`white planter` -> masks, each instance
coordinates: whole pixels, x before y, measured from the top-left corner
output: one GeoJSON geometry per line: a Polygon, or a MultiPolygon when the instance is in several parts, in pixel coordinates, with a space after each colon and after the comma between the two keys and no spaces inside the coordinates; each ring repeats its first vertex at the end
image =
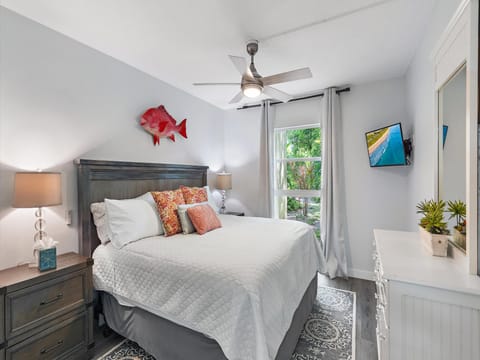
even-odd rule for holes
{"type": "Polygon", "coordinates": [[[465,250],[466,248],[466,235],[461,233],[457,229],[453,228],[453,239],[455,243],[465,250]]]}
{"type": "Polygon", "coordinates": [[[419,231],[422,242],[425,247],[433,256],[437,256],[446,257],[447,255],[448,243],[448,239],[447,235],[439,234],[433,234],[426,231],[423,227],[419,226],[419,231]]]}

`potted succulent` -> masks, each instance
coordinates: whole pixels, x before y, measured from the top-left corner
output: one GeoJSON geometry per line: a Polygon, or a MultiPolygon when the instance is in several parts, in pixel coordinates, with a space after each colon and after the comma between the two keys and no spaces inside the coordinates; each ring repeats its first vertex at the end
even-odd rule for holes
{"type": "Polygon", "coordinates": [[[431,253],[435,256],[447,256],[448,238],[449,232],[447,228],[447,224],[444,220],[445,204],[443,200],[436,201],[432,200],[424,200],[417,204],[417,213],[424,215],[420,220],[419,227],[420,235],[424,244],[431,253]]]}
{"type": "Polygon", "coordinates": [[[458,200],[456,201],[448,201],[448,205],[447,212],[451,213],[449,219],[455,218],[456,224],[453,229],[453,238],[454,242],[464,249],[466,248],[466,205],[462,200],[458,200]]]}

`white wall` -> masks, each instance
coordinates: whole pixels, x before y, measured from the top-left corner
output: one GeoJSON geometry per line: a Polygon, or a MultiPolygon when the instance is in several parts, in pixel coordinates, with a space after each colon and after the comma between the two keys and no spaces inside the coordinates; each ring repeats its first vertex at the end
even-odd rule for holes
{"type": "Polygon", "coordinates": [[[232,173],[232,189],[227,194],[227,199],[226,206],[228,211],[244,211],[247,216],[265,216],[266,205],[262,193],[265,189],[264,182],[260,176],[261,163],[260,159],[261,139],[261,108],[252,108],[243,110],[231,110],[227,111],[224,127],[225,161],[225,166],[226,170],[232,173]]]}
{"type": "Polygon", "coordinates": [[[365,137],[365,132],[398,122],[402,123],[404,138],[408,137],[410,125],[406,111],[404,79],[400,78],[356,86],[352,86],[350,93],[342,93],[341,98],[345,170],[345,177],[349,247],[349,268],[352,276],[367,277],[373,272],[373,262],[372,258],[373,228],[379,228],[397,230],[405,230],[408,226],[407,222],[408,186],[408,177],[411,170],[409,166],[395,167],[370,168],[365,137]]]}
{"type": "MultiPolygon", "coordinates": [[[[370,168],[369,164],[365,139],[365,132],[396,122],[402,122],[406,129],[410,127],[406,112],[405,95],[405,84],[403,79],[393,79],[385,81],[351,87],[351,93],[342,93],[341,98],[346,186],[347,217],[349,236],[348,252],[349,256],[349,267],[352,271],[352,275],[367,277],[371,274],[373,267],[371,256],[372,252],[373,228],[405,229],[407,225],[406,209],[408,202],[408,175],[410,171],[409,167],[385,168],[370,168]]],[[[263,215],[263,205],[261,201],[262,181],[259,176],[260,161],[259,157],[260,141],[261,109],[255,108],[246,110],[232,110],[228,112],[225,124],[225,163],[228,171],[233,173],[234,183],[227,206],[232,210],[242,210],[251,215],[263,215]]],[[[282,126],[290,126],[308,122],[319,122],[319,99],[274,106],[277,117],[282,126]]]]}
{"type": "Polygon", "coordinates": [[[462,0],[438,0],[435,7],[423,39],[410,65],[406,75],[407,83],[407,106],[409,117],[412,121],[412,130],[414,141],[414,160],[411,174],[409,178],[409,201],[408,205],[409,229],[415,231],[418,218],[415,209],[416,204],[421,200],[434,197],[435,180],[436,142],[435,138],[437,122],[435,118],[435,102],[433,61],[432,53],[449,21],[462,0]]]}
{"type": "Polygon", "coordinates": [[[213,173],[223,167],[223,128],[224,112],[163,82],[14,13],[0,6],[0,51],[1,57],[0,80],[0,269],[11,266],[30,258],[33,241],[34,209],[11,209],[14,172],[23,170],[50,169],[63,171],[63,206],[46,208],[47,232],[59,241],[59,253],[78,250],[77,226],[76,171],[71,161],[76,158],[196,164],[209,165],[213,173]],[[188,140],[177,136],[176,144],[162,138],[159,146],[153,147],[152,137],[138,125],[140,115],[149,107],[164,104],[173,117],[179,120],[187,118],[188,140]],[[73,227],[65,225],[64,214],[67,209],[75,210],[73,227]]]}

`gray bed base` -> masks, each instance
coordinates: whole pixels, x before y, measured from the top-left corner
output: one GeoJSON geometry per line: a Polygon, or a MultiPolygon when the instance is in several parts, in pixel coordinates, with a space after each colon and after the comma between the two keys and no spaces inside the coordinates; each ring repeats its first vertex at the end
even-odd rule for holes
{"type": "MultiPolygon", "coordinates": [[[[167,320],[142,309],[134,307],[121,306],[112,295],[102,292],[103,311],[108,326],[121,335],[136,342],[158,360],[228,360],[216,341],[200,333],[167,320]]],[[[295,348],[302,329],[312,309],[317,293],[317,276],[315,276],[306,291],[295,313],[289,329],[281,344],[275,360],[289,360],[295,348]]]]}

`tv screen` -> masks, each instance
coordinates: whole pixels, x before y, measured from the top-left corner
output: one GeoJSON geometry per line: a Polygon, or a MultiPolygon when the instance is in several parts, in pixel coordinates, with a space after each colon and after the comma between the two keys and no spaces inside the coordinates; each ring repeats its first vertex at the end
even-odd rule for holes
{"type": "Polygon", "coordinates": [[[406,165],[406,159],[401,124],[397,123],[389,126],[372,131],[366,133],[366,137],[370,167],[395,166],[399,166],[406,165]]]}

